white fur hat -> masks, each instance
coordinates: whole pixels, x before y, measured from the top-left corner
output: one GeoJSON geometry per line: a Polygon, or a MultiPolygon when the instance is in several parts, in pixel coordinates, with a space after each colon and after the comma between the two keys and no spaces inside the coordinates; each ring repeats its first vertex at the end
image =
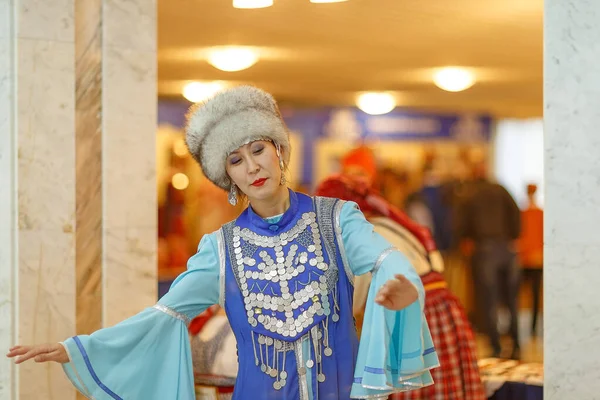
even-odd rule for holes
{"type": "Polygon", "coordinates": [[[225,190],[230,190],[231,181],[226,172],[226,158],[230,153],[243,145],[256,140],[270,140],[281,146],[285,165],[288,165],[291,150],[289,140],[289,133],[281,117],[277,104],[271,95],[255,87],[249,86],[241,86],[230,89],[224,90],[205,102],[191,107],[187,115],[186,142],[191,154],[200,165],[206,177],[218,186],[225,190]]]}

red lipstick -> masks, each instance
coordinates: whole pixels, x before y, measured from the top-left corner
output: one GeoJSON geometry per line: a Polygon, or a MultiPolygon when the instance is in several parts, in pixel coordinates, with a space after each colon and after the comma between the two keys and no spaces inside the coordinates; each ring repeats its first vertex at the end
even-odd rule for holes
{"type": "Polygon", "coordinates": [[[252,186],[258,187],[262,186],[266,182],[267,178],[256,179],[252,184],[252,186]]]}

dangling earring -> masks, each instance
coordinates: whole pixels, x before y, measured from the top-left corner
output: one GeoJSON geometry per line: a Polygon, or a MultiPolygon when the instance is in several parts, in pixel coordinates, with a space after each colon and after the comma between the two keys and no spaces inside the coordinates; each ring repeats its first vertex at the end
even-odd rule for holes
{"type": "Polygon", "coordinates": [[[287,181],[283,168],[282,167],[281,174],[280,185],[285,185],[287,181]]]}
{"type": "Polygon", "coordinates": [[[237,204],[238,199],[237,198],[237,188],[235,184],[232,184],[228,195],[228,201],[232,206],[236,206],[237,204]]]}
{"type": "Polygon", "coordinates": [[[279,159],[279,164],[281,172],[280,186],[281,185],[285,185],[287,181],[285,174],[284,167],[284,163],[281,156],[280,145],[278,144],[276,144],[276,152],[279,159]]]}

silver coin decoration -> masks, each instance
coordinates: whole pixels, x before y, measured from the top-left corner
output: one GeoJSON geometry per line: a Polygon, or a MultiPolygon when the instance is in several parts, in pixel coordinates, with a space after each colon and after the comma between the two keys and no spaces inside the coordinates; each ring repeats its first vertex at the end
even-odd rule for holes
{"type": "MultiPolygon", "coordinates": [[[[299,318],[293,324],[301,326],[307,323],[312,327],[301,338],[291,341],[286,341],[261,334],[252,333],[252,341],[254,348],[255,364],[260,366],[262,372],[274,379],[273,386],[274,390],[281,390],[287,383],[288,374],[285,370],[286,366],[286,356],[288,352],[295,352],[297,345],[306,341],[311,344],[314,354],[309,354],[307,359],[300,361],[297,370],[299,375],[306,375],[308,371],[315,371],[317,382],[322,383],[327,379],[323,371],[323,356],[329,357],[334,354],[329,342],[329,324],[334,322],[334,316],[339,316],[339,307],[336,300],[336,293],[334,291],[334,306],[327,304],[323,307],[333,308],[336,312],[313,326],[311,319],[299,318]]],[[[264,299],[268,300],[270,295],[265,295],[264,299]]],[[[269,318],[261,313],[260,317],[269,318]]],[[[315,286],[311,284],[311,288],[315,286]]]]}
{"type": "Polygon", "coordinates": [[[332,312],[329,298],[331,289],[328,282],[334,286],[337,279],[337,270],[330,268],[323,256],[323,245],[315,211],[303,214],[294,227],[276,236],[262,236],[247,228],[233,227],[233,262],[238,272],[238,281],[243,296],[249,324],[253,327],[262,326],[268,331],[290,338],[296,338],[314,323],[316,317],[329,316],[332,312]],[[307,283],[296,279],[309,270],[307,283]]]}
{"type": "Polygon", "coordinates": [[[329,225],[333,222],[322,214],[326,243],[323,242],[315,212],[308,212],[303,214],[292,228],[272,236],[262,236],[248,229],[231,225],[228,238],[232,239],[229,256],[232,268],[243,298],[248,323],[259,331],[252,330],[255,362],[262,372],[275,380],[272,385],[275,390],[281,390],[287,384],[286,353],[293,352],[300,341],[308,340],[314,350],[313,354],[308,353],[308,359],[298,360],[297,373],[305,376],[308,370],[314,371],[319,384],[326,380],[323,370],[323,359],[334,354],[329,342],[329,324],[340,320],[336,292],[338,272],[335,258],[326,261],[324,253],[332,254],[329,225]],[[278,337],[271,337],[267,332],[278,333],[278,337]]]}

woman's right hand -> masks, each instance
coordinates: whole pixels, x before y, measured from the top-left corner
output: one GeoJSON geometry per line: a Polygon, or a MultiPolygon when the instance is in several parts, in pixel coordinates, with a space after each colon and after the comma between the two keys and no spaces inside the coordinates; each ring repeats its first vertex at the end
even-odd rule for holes
{"type": "Polygon", "coordinates": [[[58,343],[54,344],[49,344],[30,346],[16,346],[11,348],[6,356],[13,359],[15,356],[15,364],[19,364],[33,358],[35,362],[50,362],[67,363],[69,362],[69,358],[65,348],[61,344],[58,343]]]}

